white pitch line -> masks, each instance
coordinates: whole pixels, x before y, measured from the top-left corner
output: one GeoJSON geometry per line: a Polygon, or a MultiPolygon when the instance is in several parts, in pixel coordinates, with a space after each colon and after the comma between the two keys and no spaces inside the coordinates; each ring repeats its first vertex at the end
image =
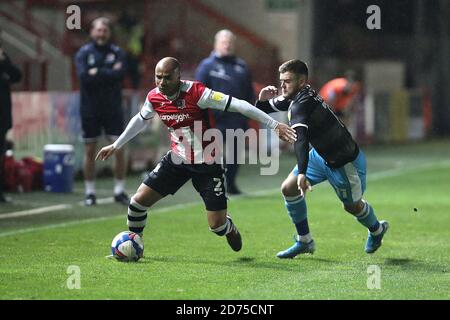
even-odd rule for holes
{"type": "MultiPolygon", "coordinates": [[[[437,166],[449,167],[450,163],[449,160],[435,162],[422,164],[407,168],[399,168],[386,170],[370,174],[367,179],[369,181],[376,181],[384,178],[393,177],[410,172],[414,172],[421,169],[425,169],[437,166]]],[[[110,216],[86,219],[64,223],[50,225],[32,228],[21,229],[0,233],[0,237],[23,233],[69,226],[111,219],[121,218],[125,217],[122,215],[114,215],[110,216]]],[[[231,200],[239,198],[244,198],[247,196],[258,196],[274,194],[280,191],[279,187],[271,189],[261,190],[236,196],[232,196],[231,200]]],[[[197,205],[203,203],[200,201],[199,201],[182,204],[173,205],[150,211],[153,213],[159,213],[197,205]]],[[[102,203],[108,203],[112,202],[112,197],[102,199],[102,203]]],[[[10,214],[22,214],[19,216],[25,216],[24,211],[9,213],[10,214]]],[[[44,207],[43,208],[33,209],[28,211],[49,209],[50,207],[44,207]]],[[[73,209],[73,205],[57,205],[51,207],[68,206],[73,209]]],[[[49,211],[40,211],[42,212],[29,214],[27,215],[38,214],[42,214],[49,211]]],[[[64,210],[69,208],[65,208],[61,209],[55,209],[51,211],[60,210],[64,210]]],[[[326,184],[321,184],[314,187],[316,188],[326,184]]],[[[0,220],[3,215],[7,214],[0,214],[0,220]]],[[[83,201],[78,204],[82,205],[83,201]]]]}
{"type": "MultiPolygon", "coordinates": [[[[370,181],[373,181],[392,176],[394,176],[412,171],[415,171],[420,169],[424,169],[438,165],[442,165],[445,166],[450,165],[450,161],[446,160],[437,162],[418,165],[413,167],[405,168],[398,168],[386,170],[369,175],[367,179],[370,181]]],[[[0,220],[4,219],[13,218],[43,214],[54,211],[71,209],[75,206],[67,204],[63,204],[61,205],[56,205],[21,211],[2,214],[0,214],[0,220]]],[[[232,196],[231,199],[236,198],[240,198],[248,196],[255,196],[271,194],[280,190],[278,188],[262,190],[236,196],[232,196]]],[[[101,198],[97,200],[97,204],[109,204],[115,202],[112,196],[107,198],[101,198]]],[[[81,201],[77,205],[83,206],[85,202],[81,201]]]]}
{"type": "Polygon", "coordinates": [[[440,167],[446,167],[450,166],[450,160],[443,160],[441,161],[432,162],[428,163],[425,163],[409,167],[404,167],[385,170],[373,173],[367,176],[367,180],[371,181],[375,181],[381,179],[404,174],[410,172],[414,172],[418,170],[422,170],[439,166],[440,167]]]}
{"type": "Polygon", "coordinates": [[[33,209],[14,212],[10,213],[2,214],[0,216],[0,220],[2,219],[15,218],[19,217],[36,215],[45,213],[49,212],[63,210],[70,209],[74,206],[67,204],[59,204],[61,205],[56,205],[44,207],[33,209]]]}
{"type": "MultiPolygon", "coordinates": [[[[63,223],[53,224],[44,226],[36,227],[21,229],[0,233],[0,237],[10,236],[19,234],[52,229],[66,227],[94,222],[97,222],[114,219],[124,219],[127,217],[122,214],[118,215],[115,215],[99,217],[80,220],[63,223]]],[[[151,215],[156,214],[162,213],[182,208],[187,208],[195,205],[202,204],[199,200],[198,202],[192,202],[183,204],[179,204],[151,210],[151,215]]]]}
{"type": "MultiPolygon", "coordinates": [[[[2,214],[0,214],[0,220],[5,219],[21,217],[43,214],[55,211],[60,211],[64,210],[73,209],[75,205],[69,204],[61,204],[59,205],[55,205],[38,208],[20,211],[2,214]]],[[[107,198],[103,198],[97,199],[97,204],[107,204],[115,202],[112,196],[107,198]]],[[[81,202],[76,203],[81,206],[84,206],[84,201],[79,201],[81,202]]]]}

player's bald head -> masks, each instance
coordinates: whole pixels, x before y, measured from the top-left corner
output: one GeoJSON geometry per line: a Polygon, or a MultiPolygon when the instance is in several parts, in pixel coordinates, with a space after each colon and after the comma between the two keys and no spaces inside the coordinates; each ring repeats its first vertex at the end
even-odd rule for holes
{"type": "Polygon", "coordinates": [[[216,42],[222,39],[222,38],[226,38],[232,40],[230,41],[235,41],[236,39],[236,35],[235,37],[234,33],[227,29],[222,29],[224,30],[221,30],[216,33],[214,38],[215,42],[216,42]]]}
{"type": "Polygon", "coordinates": [[[180,64],[177,59],[170,57],[166,57],[158,62],[155,68],[155,83],[158,88],[164,95],[168,96],[172,96],[178,92],[181,84],[180,77],[180,64]]]}
{"type": "Polygon", "coordinates": [[[235,54],[235,48],[236,36],[229,30],[225,29],[218,32],[217,32],[215,36],[214,49],[215,52],[219,57],[232,56],[235,54]]]}
{"type": "Polygon", "coordinates": [[[165,57],[158,62],[155,69],[155,73],[171,74],[174,73],[179,74],[180,72],[180,65],[179,61],[175,58],[171,57],[165,57]]]}

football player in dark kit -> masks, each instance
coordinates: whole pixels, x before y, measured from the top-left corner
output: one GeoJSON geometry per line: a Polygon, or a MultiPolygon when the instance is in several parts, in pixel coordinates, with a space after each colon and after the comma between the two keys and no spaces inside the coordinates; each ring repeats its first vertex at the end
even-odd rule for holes
{"type": "Polygon", "coordinates": [[[346,211],[355,216],[358,222],[368,229],[368,237],[365,248],[366,253],[373,253],[381,246],[383,237],[390,226],[386,221],[378,221],[371,205],[362,198],[366,185],[366,163],[364,154],[360,149],[346,128],[323,100],[311,87],[308,83],[308,66],[300,60],[291,60],[282,64],[279,69],[282,94],[278,97],[278,89],[273,86],[266,87],[261,90],[256,106],[267,113],[282,111],[288,111],[289,125],[297,132],[297,140],[294,145],[297,161],[297,165],[282,184],[281,188],[288,214],[295,225],[298,235],[293,246],[276,254],[280,258],[293,258],[299,254],[315,252],[315,245],[309,230],[305,194],[307,190],[312,190],[312,186],[326,180],[333,186],[346,211]],[[311,143],[312,149],[308,150],[311,143]]]}

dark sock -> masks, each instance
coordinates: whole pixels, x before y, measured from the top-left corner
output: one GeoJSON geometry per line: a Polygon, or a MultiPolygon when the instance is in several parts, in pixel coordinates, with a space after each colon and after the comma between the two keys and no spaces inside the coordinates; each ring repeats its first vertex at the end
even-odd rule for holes
{"type": "Polygon", "coordinates": [[[310,233],[308,222],[308,221],[309,220],[305,219],[300,222],[295,224],[295,225],[298,235],[303,236],[308,234],[309,233],[310,233]]]}
{"type": "Polygon", "coordinates": [[[374,232],[378,230],[380,225],[381,224],[377,221],[374,225],[368,228],[370,232],[374,232]]]}

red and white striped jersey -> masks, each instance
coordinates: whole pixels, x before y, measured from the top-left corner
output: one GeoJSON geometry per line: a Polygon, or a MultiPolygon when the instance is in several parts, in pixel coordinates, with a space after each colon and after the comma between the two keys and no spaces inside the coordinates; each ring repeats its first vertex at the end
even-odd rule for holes
{"type": "MultiPolygon", "coordinates": [[[[171,148],[174,153],[189,163],[201,163],[207,161],[204,157],[214,156],[214,154],[207,155],[203,153],[206,147],[215,141],[204,141],[203,136],[206,130],[214,127],[214,121],[208,109],[213,109],[226,111],[231,101],[231,96],[216,92],[206,87],[201,82],[188,81],[182,80],[179,93],[173,101],[164,95],[156,88],[150,91],[147,96],[145,103],[141,109],[140,116],[146,120],[153,118],[156,113],[168,128],[171,135],[171,148]]],[[[210,147],[208,150],[215,149],[210,147]]]]}

